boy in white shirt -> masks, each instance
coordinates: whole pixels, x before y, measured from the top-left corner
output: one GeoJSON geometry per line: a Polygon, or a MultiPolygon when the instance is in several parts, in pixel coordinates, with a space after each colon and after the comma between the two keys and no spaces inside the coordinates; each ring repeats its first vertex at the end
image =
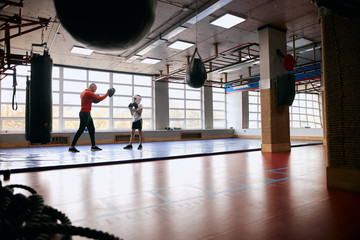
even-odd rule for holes
{"type": "Polygon", "coordinates": [[[123,148],[126,149],[133,149],[132,144],[134,140],[135,134],[135,130],[138,129],[139,135],[139,144],[138,149],[141,150],[142,148],[143,137],[142,126],[142,112],[143,108],[142,104],[140,104],[142,98],[140,95],[136,94],[133,98],[133,102],[129,104],[129,106],[128,107],[133,118],[132,119],[132,129],[131,134],[130,141],[128,145],[123,148]]]}

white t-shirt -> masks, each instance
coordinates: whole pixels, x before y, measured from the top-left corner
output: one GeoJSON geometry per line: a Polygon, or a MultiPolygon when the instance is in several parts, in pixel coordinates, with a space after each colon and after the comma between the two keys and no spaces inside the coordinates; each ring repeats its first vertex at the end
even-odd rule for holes
{"type": "Polygon", "coordinates": [[[141,104],[139,104],[137,109],[135,110],[133,107],[132,113],[133,119],[132,117],[132,122],[135,122],[141,119],[142,119],[142,115],[141,115],[137,112],[141,109],[143,109],[143,105],[141,104]]]}

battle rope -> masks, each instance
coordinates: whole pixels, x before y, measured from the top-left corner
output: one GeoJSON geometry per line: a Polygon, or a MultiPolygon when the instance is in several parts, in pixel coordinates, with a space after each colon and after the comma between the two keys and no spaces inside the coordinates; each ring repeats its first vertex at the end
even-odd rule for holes
{"type": "Polygon", "coordinates": [[[50,239],[54,234],[62,234],[62,240],[68,240],[72,239],[71,236],[76,235],[93,239],[110,240],[120,240],[120,239],[108,233],[87,228],[72,226],[68,217],[63,213],[51,207],[44,204],[42,196],[38,194],[35,190],[30,187],[23,185],[8,185],[3,187],[0,179],[0,235],[1,239],[14,240],[20,239],[23,240],[45,240],[50,239]],[[20,193],[14,194],[14,188],[18,188],[26,190],[32,194],[28,197],[20,193]]]}

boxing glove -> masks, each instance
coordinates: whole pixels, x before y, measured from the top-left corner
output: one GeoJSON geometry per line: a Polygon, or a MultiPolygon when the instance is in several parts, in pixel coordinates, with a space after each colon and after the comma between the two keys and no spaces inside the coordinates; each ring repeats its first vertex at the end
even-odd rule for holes
{"type": "Polygon", "coordinates": [[[112,97],[113,96],[115,92],[115,88],[110,88],[110,90],[109,88],[107,92],[109,97],[112,97]]]}
{"type": "MultiPolygon", "coordinates": [[[[100,101],[101,100],[93,99],[92,102],[95,103],[99,103],[100,101]]],[[[97,94],[97,96],[101,96],[99,95],[97,94]]]]}

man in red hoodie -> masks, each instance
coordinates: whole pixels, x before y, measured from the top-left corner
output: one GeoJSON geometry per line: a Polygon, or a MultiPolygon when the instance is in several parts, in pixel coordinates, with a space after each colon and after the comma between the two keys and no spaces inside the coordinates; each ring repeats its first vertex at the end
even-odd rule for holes
{"type": "Polygon", "coordinates": [[[109,94],[110,88],[108,91],[105,95],[101,96],[96,95],[95,93],[97,89],[97,87],[95,83],[91,83],[88,88],[80,94],[81,102],[81,109],[79,114],[80,120],[80,125],[78,130],[75,135],[71,145],[69,148],[70,153],[71,152],[80,152],[75,147],[76,144],[80,136],[81,136],[85,129],[86,126],[87,128],[90,136],[92,147],[91,146],[91,151],[101,151],[102,149],[95,145],[95,129],[94,125],[93,120],[90,114],[93,101],[98,102],[104,100],[109,94]]]}

